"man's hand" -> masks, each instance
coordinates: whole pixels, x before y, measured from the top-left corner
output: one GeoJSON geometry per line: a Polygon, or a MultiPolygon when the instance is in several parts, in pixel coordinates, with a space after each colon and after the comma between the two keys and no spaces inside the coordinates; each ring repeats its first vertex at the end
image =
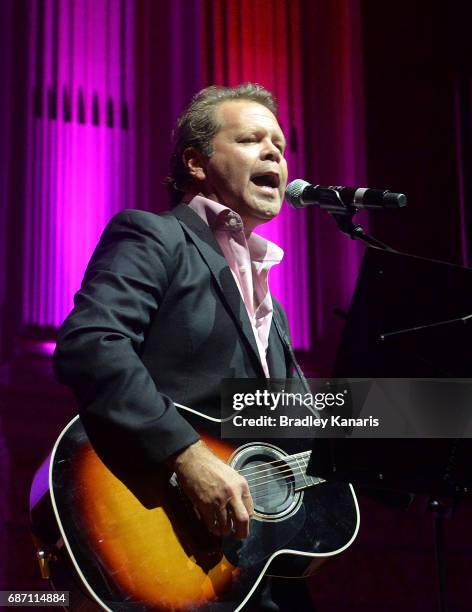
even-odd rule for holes
{"type": "Polygon", "coordinates": [[[198,441],[173,458],[171,465],[184,492],[192,502],[201,516],[210,532],[218,536],[228,536],[233,530],[235,538],[242,539],[248,536],[250,519],[254,514],[253,504],[247,481],[232,468],[218,458],[202,441],[198,441]]]}

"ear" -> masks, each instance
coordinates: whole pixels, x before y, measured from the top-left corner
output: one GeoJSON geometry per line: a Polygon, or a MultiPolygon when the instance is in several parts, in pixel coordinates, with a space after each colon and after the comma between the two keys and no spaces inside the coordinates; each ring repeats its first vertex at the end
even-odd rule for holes
{"type": "Polygon", "coordinates": [[[199,181],[204,181],[206,178],[206,157],[199,151],[193,147],[188,147],[183,151],[182,158],[183,162],[187,169],[189,174],[194,180],[199,181]]]}

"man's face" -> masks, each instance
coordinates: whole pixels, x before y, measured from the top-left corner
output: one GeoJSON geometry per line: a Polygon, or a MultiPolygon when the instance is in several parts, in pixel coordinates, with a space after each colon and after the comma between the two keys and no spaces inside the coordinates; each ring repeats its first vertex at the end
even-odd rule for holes
{"type": "Polygon", "coordinates": [[[286,143],[283,133],[273,113],[264,106],[255,102],[242,100],[222,102],[215,110],[217,121],[221,127],[212,140],[213,154],[203,162],[204,181],[203,186],[204,195],[227,206],[239,214],[243,219],[246,231],[250,231],[259,224],[270,220],[279,213],[283,200],[287,179],[287,165],[284,155],[286,143]]]}

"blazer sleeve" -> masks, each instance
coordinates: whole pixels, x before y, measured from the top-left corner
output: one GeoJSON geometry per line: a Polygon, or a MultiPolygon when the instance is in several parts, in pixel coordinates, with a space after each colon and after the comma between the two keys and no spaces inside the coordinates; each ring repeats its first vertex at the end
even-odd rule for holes
{"type": "Polygon", "coordinates": [[[146,212],[131,210],[120,213],[112,219],[106,228],[87,268],[81,288],[74,297],[74,308],[60,329],[54,357],[54,366],[58,380],[71,387],[78,401],[84,417],[123,448],[138,453],[139,458],[152,467],[185,448],[199,439],[198,434],[180,414],[169,397],[160,393],[140,357],[147,330],[162,301],[171,277],[176,258],[171,255],[178,237],[174,229],[173,235],[167,226],[170,221],[146,212]]]}

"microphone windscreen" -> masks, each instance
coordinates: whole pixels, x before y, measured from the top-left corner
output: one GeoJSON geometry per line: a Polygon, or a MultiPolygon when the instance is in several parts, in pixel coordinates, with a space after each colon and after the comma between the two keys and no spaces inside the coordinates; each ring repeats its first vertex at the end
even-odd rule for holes
{"type": "Polygon", "coordinates": [[[304,204],[301,196],[304,190],[309,184],[308,182],[302,179],[295,179],[287,185],[285,193],[285,198],[288,203],[293,207],[298,208],[304,208],[304,204]]]}

